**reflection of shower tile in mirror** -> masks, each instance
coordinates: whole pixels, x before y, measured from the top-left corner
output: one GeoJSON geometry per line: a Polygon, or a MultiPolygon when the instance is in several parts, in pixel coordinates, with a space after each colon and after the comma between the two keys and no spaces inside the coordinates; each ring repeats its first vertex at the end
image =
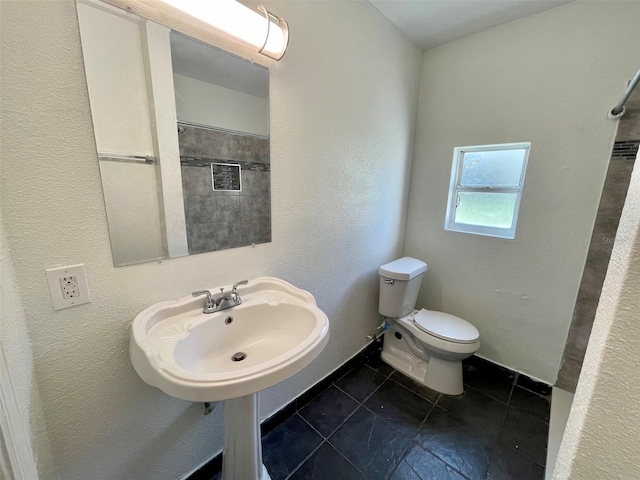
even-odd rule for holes
{"type": "Polygon", "coordinates": [[[185,197],[187,202],[186,215],[186,219],[187,223],[210,223],[218,221],[217,217],[216,198],[214,195],[196,195],[185,197]]]}
{"type": "Polygon", "coordinates": [[[244,220],[248,220],[260,218],[266,218],[270,216],[270,199],[268,195],[245,195],[240,197],[241,219],[244,220]]]}
{"type": "Polygon", "coordinates": [[[260,139],[254,136],[237,136],[237,146],[236,159],[239,160],[254,162],[260,161],[260,145],[259,141],[260,139]]]}
{"type": "Polygon", "coordinates": [[[210,143],[207,138],[207,130],[201,129],[199,128],[185,127],[184,131],[178,135],[179,145],[179,151],[181,156],[210,157],[211,150],[210,143]]]}
{"type": "Polygon", "coordinates": [[[205,252],[214,249],[217,224],[213,223],[205,223],[195,224],[187,224],[187,235],[189,254],[205,252]]]}
{"type": "Polygon", "coordinates": [[[240,222],[225,222],[216,224],[215,246],[210,249],[213,250],[217,250],[230,248],[240,246],[242,245],[240,222]]]}
{"type": "Polygon", "coordinates": [[[268,195],[270,192],[270,172],[255,171],[249,170],[243,170],[242,175],[243,189],[241,193],[243,195],[268,195]]]}
{"type": "Polygon", "coordinates": [[[213,195],[214,193],[212,186],[211,171],[210,166],[186,166],[182,165],[182,171],[185,190],[185,195],[189,196],[194,195],[213,195]]]}
{"type": "Polygon", "coordinates": [[[270,163],[270,140],[261,138],[262,139],[258,139],[259,149],[260,153],[259,158],[255,161],[262,163],[270,163]]]}
{"type": "Polygon", "coordinates": [[[216,216],[218,222],[237,222],[240,217],[240,198],[237,196],[216,196],[216,216]]]}
{"type": "Polygon", "coordinates": [[[270,222],[270,218],[263,218],[261,219],[247,220],[241,222],[242,230],[242,243],[246,245],[254,243],[262,243],[271,241],[270,222]]]}
{"type": "Polygon", "coordinates": [[[227,160],[236,159],[236,155],[235,154],[238,149],[237,142],[237,135],[224,132],[212,131],[210,130],[206,131],[205,139],[210,148],[209,158],[227,160]]]}

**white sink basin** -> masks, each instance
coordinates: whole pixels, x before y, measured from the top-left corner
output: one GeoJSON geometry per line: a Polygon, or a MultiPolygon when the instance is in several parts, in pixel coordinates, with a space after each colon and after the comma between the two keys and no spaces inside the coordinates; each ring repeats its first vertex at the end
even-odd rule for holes
{"type": "Polygon", "coordinates": [[[136,316],[130,328],[130,357],[136,371],[145,382],[160,389],[171,396],[190,401],[214,401],[230,399],[252,394],[281,382],[303,369],[322,351],[329,338],[329,324],[326,315],[317,307],[313,295],[277,278],[261,277],[238,289],[243,304],[212,314],[202,314],[203,298],[188,297],[156,304],[146,309],[136,316]],[[242,353],[247,357],[240,361],[231,360],[235,353],[242,353]]]}

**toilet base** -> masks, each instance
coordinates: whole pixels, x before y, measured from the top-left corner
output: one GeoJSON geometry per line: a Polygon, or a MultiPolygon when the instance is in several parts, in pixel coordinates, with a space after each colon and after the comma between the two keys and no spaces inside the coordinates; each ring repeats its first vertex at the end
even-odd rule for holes
{"type": "Polygon", "coordinates": [[[404,337],[406,333],[399,329],[393,324],[385,334],[381,359],[390,366],[417,382],[443,394],[452,395],[459,395],[463,393],[462,361],[458,360],[445,360],[429,354],[428,360],[417,357],[410,349],[404,337]],[[402,338],[398,339],[395,334],[398,333],[402,338]]]}

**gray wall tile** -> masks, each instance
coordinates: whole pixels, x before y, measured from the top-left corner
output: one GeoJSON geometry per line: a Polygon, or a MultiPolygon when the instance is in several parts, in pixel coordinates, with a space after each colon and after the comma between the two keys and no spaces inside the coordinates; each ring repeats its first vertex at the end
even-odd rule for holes
{"type": "Polygon", "coordinates": [[[610,163],[599,206],[598,213],[599,216],[609,216],[619,218],[621,214],[628,188],[634,164],[634,162],[628,160],[613,158],[610,163]]]}
{"type": "Polygon", "coordinates": [[[216,206],[216,197],[212,195],[200,195],[196,196],[190,196],[184,197],[187,199],[186,220],[187,224],[194,223],[211,223],[217,221],[216,206]]]}
{"type": "Polygon", "coordinates": [[[574,311],[574,315],[578,315],[590,317],[594,317],[596,312],[599,301],[599,296],[598,298],[590,297],[585,296],[583,292],[579,292],[576,303],[574,311]]]}
{"type": "Polygon", "coordinates": [[[184,166],[183,164],[182,169],[184,185],[184,194],[188,196],[195,195],[212,195],[214,194],[211,175],[211,168],[208,166],[184,166]]]}
{"type": "Polygon", "coordinates": [[[240,198],[237,196],[216,196],[216,215],[219,222],[238,222],[240,219],[240,198]]]}
{"type": "Polygon", "coordinates": [[[270,195],[270,172],[252,171],[243,171],[243,186],[242,195],[270,195]]]}
{"type": "Polygon", "coordinates": [[[259,155],[256,161],[262,163],[270,163],[270,139],[257,139],[259,147],[259,155]]]}
{"type": "Polygon", "coordinates": [[[261,218],[266,218],[270,217],[270,196],[266,195],[245,195],[240,197],[241,217],[242,220],[247,220],[261,218]]]}
{"type": "Polygon", "coordinates": [[[270,147],[268,139],[234,134],[186,126],[183,133],[179,135],[180,153],[182,157],[196,157],[193,161],[201,164],[215,160],[243,162],[252,162],[248,164],[243,163],[242,178],[243,188],[242,192],[230,191],[213,191],[211,179],[211,170],[209,165],[182,165],[182,180],[187,228],[187,240],[190,253],[199,253],[271,241],[270,213],[270,181],[269,162],[270,147]]]}
{"type": "Polygon", "coordinates": [[[186,126],[184,128],[184,132],[178,135],[180,156],[211,157],[211,151],[210,142],[207,141],[207,130],[186,126]]]}
{"type": "Polygon", "coordinates": [[[216,235],[215,239],[216,243],[215,247],[211,250],[218,250],[241,246],[242,244],[240,222],[226,222],[217,224],[216,235]]]}
{"type": "Polygon", "coordinates": [[[243,221],[241,222],[242,230],[242,240],[245,245],[256,243],[263,243],[271,241],[271,237],[270,218],[266,218],[262,219],[258,219],[243,221]]]}
{"type": "Polygon", "coordinates": [[[210,158],[219,159],[236,159],[237,156],[238,144],[237,136],[230,133],[213,131],[207,131],[206,140],[208,142],[211,151],[210,158]]]}
{"type": "Polygon", "coordinates": [[[564,358],[562,366],[559,372],[558,379],[556,383],[556,386],[570,392],[575,393],[577,384],[582,368],[582,362],[568,358],[564,358]]]}
{"type": "Polygon", "coordinates": [[[191,254],[211,251],[215,249],[216,241],[217,224],[213,223],[203,223],[195,224],[187,224],[187,238],[189,253],[191,254]]]}
{"type": "Polygon", "coordinates": [[[565,356],[570,359],[582,362],[584,357],[592,328],[594,319],[593,316],[576,315],[574,314],[565,349],[565,356]]]}

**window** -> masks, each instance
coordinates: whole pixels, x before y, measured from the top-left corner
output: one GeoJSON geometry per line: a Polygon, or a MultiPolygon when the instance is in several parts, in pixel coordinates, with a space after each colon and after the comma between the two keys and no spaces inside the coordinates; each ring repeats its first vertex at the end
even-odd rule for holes
{"type": "Polygon", "coordinates": [[[446,230],[513,239],[515,234],[518,213],[529,151],[531,143],[459,147],[454,148],[453,161],[445,226],[446,230]]]}

